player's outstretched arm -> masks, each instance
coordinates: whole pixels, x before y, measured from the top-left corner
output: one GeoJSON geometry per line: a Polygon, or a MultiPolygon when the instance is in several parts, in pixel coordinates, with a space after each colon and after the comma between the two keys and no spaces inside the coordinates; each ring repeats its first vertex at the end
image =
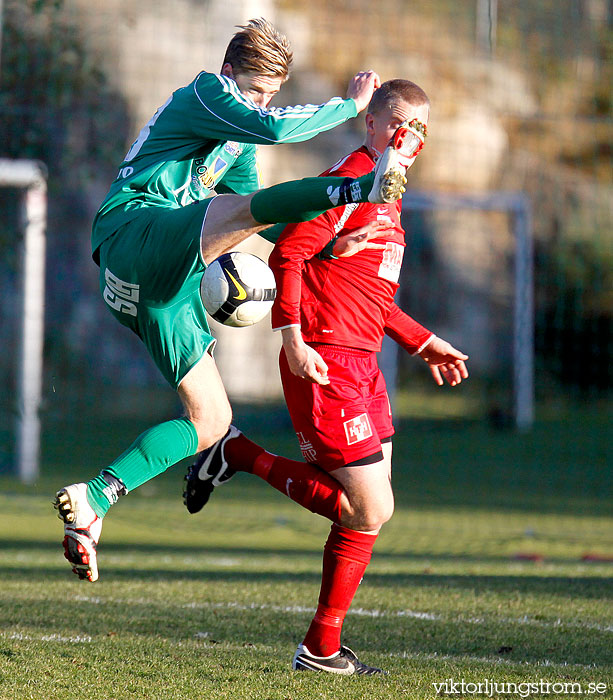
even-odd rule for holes
{"type": "Polygon", "coordinates": [[[327,375],[328,369],[326,364],[319,354],[311,347],[307,345],[304,341],[299,327],[294,326],[282,329],[283,346],[291,372],[297,376],[317,384],[325,385],[330,383],[327,375]]]}
{"type": "Polygon", "coordinates": [[[358,113],[365,109],[368,105],[372,97],[373,92],[381,86],[381,81],[377,73],[371,70],[358,72],[349,83],[347,91],[347,98],[354,99],[358,113]]]}
{"type": "Polygon", "coordinates": [[[444,384],[443,377],[451,386],[455,386],[468,377],[468,371],[465,364],[468,356],[455,348],[448,342],[434,335],[423,349],[418,353],[423,360],[429,365],[433,378],[440,387],[444,384]]]}

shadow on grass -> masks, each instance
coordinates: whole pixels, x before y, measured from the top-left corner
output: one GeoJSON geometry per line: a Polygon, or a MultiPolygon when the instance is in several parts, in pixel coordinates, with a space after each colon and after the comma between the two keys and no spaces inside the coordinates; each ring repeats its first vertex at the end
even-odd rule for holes
{"type": "MultiPolygon", "coordinates": [[[[212,558],[229,559],[236,557],[255,559],[269,556],[286,560],[289,570],[295,560],[304,561],[305,555],[319,560],[320,552],[295,548],[277,548],[273,550],[244,547],[201,547],[184,544],[169,545],[109,543],[99,548],[99,563],[104,577],[118,580],[167,581],[186,579],[200,581],[219,581],[227,584],[242,583],[302,583],[320,580],[319,566],[315,572],[295,571],[233,571],[216,567],[212,558]],[[137,568],[120,567],[104,564],[105,554],[132,557],[137,568]],[[168,558],[168,567],[147,567],[147,557],[168,558]],[[194,567],[181,560],[186,557],[194,558],[194,567]],[[207,561],[214,569],[207,571],[196,567],[207,566],[207,561]]],[[[394,588],[401,587],[428,587],[453,590],[464,589],[480,594],[507,593],[608,600],[613,598],[613,577],[580,577],[539,574],[527,574],[525,566],[516,576],[505,573],[499,575],[467,574],[438,574],[427,571],[420,573],[381,573],[374,571],[368,572],[368,581],[373,586],[394,588]]],[[[449,554],[436,555],[381,553],[376,555],[376,564],[383,566],[387,563],[396,565],[403,560],[408,563],[459,562],[470,565],[509,563],[509,558],[473,555],[454,556],[449,554]]],[[[6,540],[0,540],[0,551],[62,552],[59,543],[6,540]]],[[[0,565],[0,576],[10,576],[12,580],[31,580],[31,566],[0,565]]],[[[36,567],[37,576],[55,578],[63,573],[54,568],[36,567]]],[[[556,563],[567,563],[568,560],[556,560],[556,563]]]]}
{"type": "MultiPolygon", "coordinates": [[[[98,553],[103,555],[117,553],[123,555],[134,553],[135,557],[142,555],[161,557],[175,556],[212,557],[271,557],[289,559],[302,559],[309,556],[320,558],[323,550],[323,539],[322,547],[284,548],[276,545],[272,548],[264,546],[258,547],[202,545],[179,542],[170,544],[156,543],[126,543],[107,540],[101,542],[98,548],[98,553]]],[[[574,566],[580,563],[587,567],[593,564],[571,557],[548,557],[543,561],[530,562],[513,556],[481,554],[477,552],[473,554],[468,553],[456,554],[443,552],[437,553],[375,551],[374,556],[377,563],[419,562],[425,565],[436,562],[454,562],[471,565],[496,565],[517,563],[527,567],[532,565],[537,572],[546,564],[565,566],[574,566]]],[[[30,539],[0,538],[0,552],[47,551],[62,551],[59,537],[54,541],[37,541],[30,539]]],[[[605,566],[613,572],[613,562],[606,561],[592,563],[596,566],[605,566]]],[[[582,581],[584,577],[569,577],[569,581],[582,581]]],[[[613,578],[600,578],[598,580],[613,582],[613,578]]],[[[544,573],[540,578],[548,578],[544,573]]]]}
{"type": "MultiPolygon", "coordinates": [[[[184,602],[186,597],[170,596],[165,600],[123,599],[108,595],[104,587],[75,582],[48,591],[44,599],[13,601],[7,597],[5,606],[0,606],[0,629],[21,629],[30,638],[59,635],[69,638],[76,635],[93,637],[93,654],[97,648],[99,638],[111,637],[149,640],[153,637],[183,643],[196,639],[204,648],[222,642],[234,645],[248,643],[275,647],[296,642],[307,628],[315,608],[315,597],[298,606],[287,605],[282,597],[269,592],[266,604],[211,600],[184,602]],[[72,613],[66,616],[67,605],[72,613]]],[[[471,656],[471,661],[482,660],[513,663],[578,665],[602,668],[613,663],[609,632],[577,624],[518,620],[489,615],[472,619],[444,615],[427,618],[396,614],[392,611],[375,616],[349,612],[344,629],[344,641],[352,647],[386,655],[433,655],[446,661],[471,656]]],[[[220,578],[210,575],[211,582],[220,587],[244,582],[244,578],[225,574],[220,578]]],[[[121,572],[132,581],[142,579],[127,572],[121,572]]],[[[224,589],[226,597],[233,594],[230,588],[224,589]]],[[[110,571],[109,578],[113,578],[117,572],[110,571]]],[[[150,580],[155,580],[155,573],[151,572],[150,580]]]]}

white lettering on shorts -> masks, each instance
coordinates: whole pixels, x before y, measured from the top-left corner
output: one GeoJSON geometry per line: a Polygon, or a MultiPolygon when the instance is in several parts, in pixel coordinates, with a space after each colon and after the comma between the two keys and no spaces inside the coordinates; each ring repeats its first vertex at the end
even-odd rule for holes
{"type": "Polygon", "coordinates": [[[351,445],[367,439],[373,435],[373,431],[367,414],[364,413],[343,423],[348,445],[351,445]]]}
{"type": "Polygon", "coordinates": [[[404,247],[396,243],[388,241],[385,249],[382,254],[382,259],[377,276],[392,282],[397,283],[399,278],[404,252],[404,247]]]}
{"type": "Polygon", "coordinates": [[[296,433],[299,443],[300,448],[305,461],[311,462],[315,462],[317,459],[317,453],[310,440],[307,439],[302,432],[296,433]]]}
{"type": "Polygon", "coordinates": [[[139,285],[126,282],[118,278],[107,268],[105,270],[105,277],[106,285],[103,291],[103,296],[104,300],[110,307],[118,312],[137,317],[137,304],[139,300],[139,285]]]}

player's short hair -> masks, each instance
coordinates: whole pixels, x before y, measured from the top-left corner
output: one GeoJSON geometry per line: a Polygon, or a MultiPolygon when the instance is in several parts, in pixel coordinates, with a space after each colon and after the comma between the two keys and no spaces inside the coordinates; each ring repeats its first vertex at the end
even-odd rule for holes
{"type": "Polygon", "coordinates": [[[236,32],[227,47],[222,66],[229,62],[235,74],[248,73],[256,73],[264,76],[281,77],[284,81],[288,79],[293,57],[289,40],[264,18],[250,20],[246,25],[236,25],[241,31],[236,32]]]}
{"type": "Polygon", "coordinates": [[[424,90],[412,81],[401,79],[395,79],[384,82],[379,88],[375,90],[368,106],[367,113],[376,114],[389,105],[397,102],[401,100],[413,106],[430,105],[430,101],[424,90]]]}

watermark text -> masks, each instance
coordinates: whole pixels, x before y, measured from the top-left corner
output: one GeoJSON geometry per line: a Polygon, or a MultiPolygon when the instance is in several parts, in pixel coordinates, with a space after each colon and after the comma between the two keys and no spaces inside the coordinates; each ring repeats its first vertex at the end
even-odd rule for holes
{"type": "Polygon", "coordinates": [[[491,698],[506,695],[526,698],[537,695],[590,695],[595,696],[604,695],[609,687],[603,682],[591,682],[583,683],[568,681],[561,681],[557,682],[541,679],[537,681],[516,682],[498,681],[491,679],[475,682],[458,679],[448,678],[441,682],[433,682],[432,685],[438,696],[469,695],[477,695],[491,698]]]}

